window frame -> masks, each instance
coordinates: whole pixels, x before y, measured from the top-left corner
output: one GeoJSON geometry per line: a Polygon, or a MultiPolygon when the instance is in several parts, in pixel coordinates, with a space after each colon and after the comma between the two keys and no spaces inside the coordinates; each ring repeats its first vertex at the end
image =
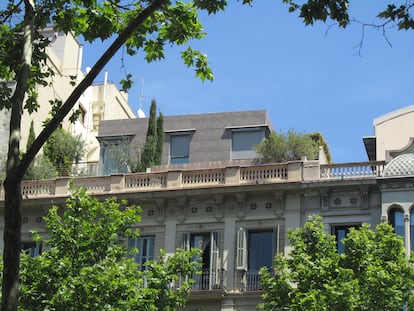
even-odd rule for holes
{"type": "Polygon", "coordinates": [[[169,135],[169,164],[171,165],[188,164],[190,161],[190,148],[193,131],[184,131],[180,132],[174,132],[168,133],[169,135]],[[174,146],[173,141],[174,139],[183,138],[187,138],[186,147],[185,145],[186,149],[185,152],[179,153],[176,154],[173,150],[174,146]]]}
{"type": "MultiPolygon", "coordinates": [[[[220,246],[219,231],[215,230],[210,231],[196,232],[183,232],[183,249],[188,250],[196,246],[191,245],[195,236],[208,236],[208,243],[210,243],[209,252],[208,283],[208,289],[216,288],[220,287],[221,278],[221,274],[220,272],[221,268],[220,257],[220,246]]],[[[204,270],[202,276],[197,276],[195,286],[205,286],[204,282],[199,279],[205,277],[204,270]],[[201,284],[196,284],[201,282],[201,284]]],[[[203,257],[200,255],[193,259],[199,261],[203,257]]]]}
{"type": "Polygon", "coordinates": [[[128,153],[126,158],[129,158],[131,150],[131,145],[135,134],[126,134],[121,136],[97,137],[100,142],[100,162],[101,168],[103,175],[108,175],[122,173],[127,173],[131,170],[127,163],[117,163],[118,159],[114,159],[107,153],[110,153],[112,148],[116,148],[121,147],[124,145],[128,153]]]}
{"type": "Polygon", "coordinates": [[[265,127],[261,126],[252,126],[250,127],[229,128],[231,131],[231,157],[230,155],[231,160],[236,160],[251,159],[258,158],[259,156],[254,149],[254,146],[261,143],[266,137],[267,132],[265,127]],[[256,133],[259,140],[259,141],[251,145],[248,149],[235,146],[238,141],[246,142],[246,137],[243,139],[235,138],[242,134],[246,134],[251,133],[249,134],[256,133]]]}
{"type": "Polygon", "coordinates": [[[394,229],[395,234],[401,236],[404,242],[404,246],[406,243],[406,237],[407,233],[405,229],[405,220],[404,209],[400,206],[394,206],[390,208],[388,212],[388,216],[389,222],[394,229]],[[396,229],[396,216],[397,212],[401,218],[398,220],[402,220],[402,225],[397,226],[397,232],[396,229]]]}
{"type": "Polygon", "coordinates": [[[141,237],[129,238],[128,241],[128,249],[135,248],[139,251],[131,255],[135,263],[137,263],[139,270],[143,271],[147,269],[145,265],[146,262],[155,259],[155,236],[139,236],[141,237]],[[144,253],[144,247],[146,243],[146,248],[144,253]],[[152,255],[151,253],[152,250],[152,255]]]}
{"type": "Polygon", "coordinates": [[[236,245],[236,270],[248,271],[252,268],[249,267],[249,257],[250,243],[249,239],[250,233],[271,232],[272,234],[272,256],[271,261],[273,264],[273,259],[280,251],[280,225],[276,225],[275,227],[271,228],[250,228],[248,229],[241,227],[237,230],[236,245]]]}

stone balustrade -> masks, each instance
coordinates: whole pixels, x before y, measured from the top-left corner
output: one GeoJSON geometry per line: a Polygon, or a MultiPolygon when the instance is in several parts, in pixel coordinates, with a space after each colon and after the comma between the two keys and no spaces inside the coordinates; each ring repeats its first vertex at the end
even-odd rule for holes
{"type": "Polygon", "coordinates": [[[332,164],[320,165],[320,179],[341,179],[350,178],[373,177],[378,177],[382,174],[384,167],[384,162],[361,162],[357,163],[332,164]]]}
{"type": "MultiPolygon", "coordinates": [[[[228,166],[220,168],[212,168],[185,170],[173,170],[149,173],[121,174],[93,177],[78,177],[72,178],[64,177],[51,180],[29,181],[22,182],[22,193],[24,199],[59,197],[68,196],[71,182],[77,187],[85,187],[88,193],[95,194],[114,194],[122,192],[145,192],[157,190],[182,189],[188,189],[200,187],[245,185],[292,182],[361,178],[375,178],[381,176],[384,166],[384,162],[369,162],[319,165],[317,161],[298,161],[278,164],[268,164],[241,166],[228,166]]],[[[1,187],[0,194],[0,200],[4,200],[4,191],[1,187]]]]}

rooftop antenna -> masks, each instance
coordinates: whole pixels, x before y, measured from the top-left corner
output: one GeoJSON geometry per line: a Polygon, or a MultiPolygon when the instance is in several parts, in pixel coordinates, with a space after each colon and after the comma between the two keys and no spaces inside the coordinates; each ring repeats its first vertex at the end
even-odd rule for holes
{"type": "Polygon", "coordinates": [[[144,84],[144,77],[140,76],[136,76],[141,79],[141,87],[139,97],[139,105],[138,114],[138,118],[144,118],[146,117],[144,111],[142,109],[143,94],[144,84]]]}

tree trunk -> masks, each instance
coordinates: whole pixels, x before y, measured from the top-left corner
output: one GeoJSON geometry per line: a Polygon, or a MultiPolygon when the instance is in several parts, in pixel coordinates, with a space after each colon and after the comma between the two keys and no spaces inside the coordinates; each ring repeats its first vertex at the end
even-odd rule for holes
{"type": "Polygon", "coordinates": [[[2,299],[2,311],[17,310],[18,298],[19,270],[20,261],[21,241],[21,190],[20,183],[9,183],[5,188],[5,209],[4,214],[5,220],[4,243],[3,266],[2,299]]]}
{"type": "Polygon", "coordinates": [[[26,171],[43,145],[73,107],[79,98],[92,83],[98,74],[137,28],[151,15],[164,4],[167,0],[155,0],[145,9],[125,28],[92,68],[82,81],[74,90],[62,106],[39,135],[21,160],[19,160],[20,142],[20,127],[24,98],[27,87],[27,78],[29,74],[32,54],[34,10],[34,0],[24,0],[25,6],[25,21],[26,25],[24,33],[23,53],[20,72],[16,77],[16,89],[12,99],[12,104],[10,126],[9,146],[7,164],[6,178],[4,182],[5,193],[4,216],[5,225],[4,234],[3,272],[2,287],[2,311],[17,311],[18,301],[19,272],[21,241],[21,207],[22,203],[21,182],[26,171]]]}
{"type": "Polygon", "coordinates": [[[22,198],[20,180],[15,178],[15,173],[20,163],[19,159],[20,143],[20,132],[23,102],[27,88],[27,81],[29,76],[32,57],[34,17],[34,0],[25,0],[25,10],[24,25],[22,48],[22,56],[19,71],[16,77],[16,88],[12,98],[8,154],[7,161],[6,179],[4,183],[5,191],[4,217],[5,221],[4,236],[3,272],[2,289],[2,311],[17,310],[18,298],[19,271],[21,243],[21,204],[22,198]]]}

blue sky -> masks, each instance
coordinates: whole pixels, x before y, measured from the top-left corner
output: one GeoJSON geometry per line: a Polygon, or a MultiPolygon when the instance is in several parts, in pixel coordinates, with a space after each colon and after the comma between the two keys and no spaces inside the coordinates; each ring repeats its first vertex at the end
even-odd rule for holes
{"type": "MultiPolygon", "coordinates": [[[[204,16],[202,20],[207,36],[200,41],[192,42],[192,46],[200,49],[208,55],[215,77],[213,82],[202,82],[181,61],[179,53],[183,48],[169,48],[166,53],[166,59],[156,63],[146,64],[141,53],[126,60],[127,69],[132,75],[144,78],[142,109],[148,114],[151,99],[156,98],[159,109],[166,115],[264,109],[268,111],[275,129],[286,131],[291,128],[304,132],[320,131],[329,144],[334,163],[367,161],[361,137],[373,135],[373,119],[396,109],[414,104],[414,31],[399,31],[395,28],[386,28],[388,38],[391,43],[390,47],[379,30],[366,28],[361,56],[355,46],[361,41],[362,27],[355,23],[345,30],[333,27],[328,30],[328,25],[319,23],[307,28],[295,14],[289,14],[282,1],[256,0],[252,7],[242,6],[238,1],[231,1],[226,11],[214,16],[204,16]]],[[[378,0],[350,1],[351,16],[367,22],[374,21],[377,13],[386,6],[387,1],[378,0]]],[[[97,51],[106,46],[96,43],[93,48],[85,46],[84,67],[93,65],[98,56],[97,51]]],[[[122,77],[118,55],[107,67],[110,81],[118,82],[122,77]]],[[[136,78],[136,82],[129,94],[130,104],[135,112],[139,107],[141,78],[136,78]]]]}

